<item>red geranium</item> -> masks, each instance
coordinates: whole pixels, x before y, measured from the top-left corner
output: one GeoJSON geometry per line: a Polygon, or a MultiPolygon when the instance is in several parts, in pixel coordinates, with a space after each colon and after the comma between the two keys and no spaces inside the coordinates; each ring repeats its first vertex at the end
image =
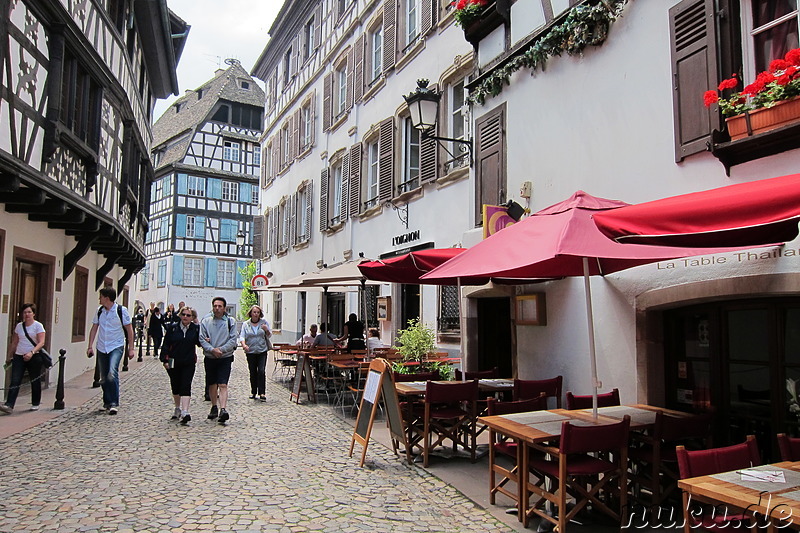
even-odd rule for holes
{"type": "Polygon", "coordinates": [[[731,78],[722,81],[718,86],[718,90],[721,91],[734,88],[738,85],[739,81],[736,74],[734,73],[731,78]]]}

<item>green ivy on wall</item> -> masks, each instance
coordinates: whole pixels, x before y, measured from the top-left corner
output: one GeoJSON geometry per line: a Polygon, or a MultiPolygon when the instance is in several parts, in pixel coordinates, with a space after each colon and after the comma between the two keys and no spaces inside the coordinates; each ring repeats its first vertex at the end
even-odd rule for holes
{"type": "Polygon", "coordinates": [[[618,19],[629,0],[599,0],[599,3],[593,5],[583,4],[571,8],[563,21],[553,26],[536,39],[523,51],[506,64],[496,69],[471,90],[469,99],[472,104],[483,104],[487,97],[494,97],[501,93],[505,85],[509,85],[511,74],[523,68],[543,70],[548,59],[555,56],[580,54],[588,46],[598,46],[606,40],[611,24],[618,19]]]}

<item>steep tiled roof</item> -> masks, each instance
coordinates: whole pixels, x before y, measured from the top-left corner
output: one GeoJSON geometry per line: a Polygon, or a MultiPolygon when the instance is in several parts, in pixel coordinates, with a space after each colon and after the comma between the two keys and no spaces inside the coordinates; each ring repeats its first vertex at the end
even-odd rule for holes
{"type": "MultiPolygon", "coordinates": [[[[159,148],[163,145],[190,130],[194,131],[206,121],[210,112],[220,99],[260,107],[264,106],[265,94],[261,88],[238,62],[231,61],[230,67],[224,70],[218,70],[214,77],[193,91],[188,91],[171,105],[168,109],[153,125],[154,149],[159,148]],[[242,89],[238,80],[248,81],[250,89],[242,89]]],[[[191,135],[169,147],[159,160],[160,167],[182,160],[191,141],[191,135]]]]}

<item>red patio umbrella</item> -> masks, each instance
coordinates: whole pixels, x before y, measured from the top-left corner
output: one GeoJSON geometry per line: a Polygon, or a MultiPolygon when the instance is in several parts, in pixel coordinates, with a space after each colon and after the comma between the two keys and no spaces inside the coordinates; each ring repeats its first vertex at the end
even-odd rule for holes
{"type": "Polygon", "coordinates": [[[391,258],[360,263],[358,267],[362,274],[370,280],[409,284],[420,284],[420,276],[464,251],[464,248],[446,248],[438,249],[434,248],[410,252],[406,254],[391,258]]]}
{"type": "Polygon", "coordinates": [[[518,278],[536,279],[583,275],[584,279],[595,414],[596,414],[597,374],[589,276],[606,274],[649,263],[682,257],[725,251],[730,249],[694,249],[620,244],[605,237],[597,228],[591,218],[593,213],[627,206],[624,202],[593,197],[580,190],[568,199],[536,213],[521,221],[498,232],[421,277],[421,281],[436,281],[441,279],[500,278],[518,278]]]}
{"type": "Polygon", "coordinates": [[[738,184],[656,200],[596,214],[593,219],[603,233],[617,242],[677,246],[752,246],[790,241],[797,237],[800,218],[800,173],[781,177],[738,184]]]}

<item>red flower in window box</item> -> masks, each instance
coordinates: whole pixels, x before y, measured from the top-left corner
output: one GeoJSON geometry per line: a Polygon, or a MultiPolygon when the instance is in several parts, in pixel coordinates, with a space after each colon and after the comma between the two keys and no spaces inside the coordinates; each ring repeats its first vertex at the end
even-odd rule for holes
{"type": "Polygon", "coordinates": [[[455,9],[453,13],[457,24],[463,28],[466,28],[479,19],[484,10],[489,4],[489,0],[453,0],[449,5],[455,9]]]}

